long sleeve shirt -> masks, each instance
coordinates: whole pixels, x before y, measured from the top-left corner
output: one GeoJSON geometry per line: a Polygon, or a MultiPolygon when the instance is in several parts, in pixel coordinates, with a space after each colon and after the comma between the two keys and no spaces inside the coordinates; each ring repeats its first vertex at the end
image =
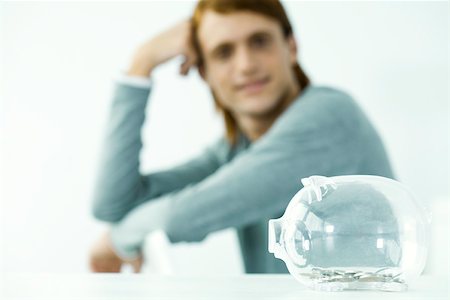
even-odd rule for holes
{"type": "Polygon", "coordinates": [[[201,241],[210,233],[231,227],[237,230],[246,273],[287,273],[286,265],[267,251],[268,237],[267,223],[269,219],[280,217],[294,194],[302,187],[299,179],[313,175],[332,176],[354,174],[378,175],[393,178],[391,167],[381,139],[368,119],[350,95],[331,87],[310,86],[303,90],[296,100],[282,113],[267,132],[256,141],[251,142],[242,134],[236,145],[232,146],[222,137],[200,155],[174,168],[148,174],[141,174],[139,156],[142,147],[141,130],[145,120],[145,110],[151,91],[151,87],[117,83],[109,119],[92,212],[98,219],[112,223],[111,234],[114,247],[122,257],[132,258],[137,256],[148,233],[158,229],[164,230],[172,243],[201,241]]]}

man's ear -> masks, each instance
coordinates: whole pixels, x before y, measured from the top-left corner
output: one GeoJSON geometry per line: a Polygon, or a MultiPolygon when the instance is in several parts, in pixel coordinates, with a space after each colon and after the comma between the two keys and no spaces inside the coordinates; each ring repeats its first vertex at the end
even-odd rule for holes
{"type": "Polygon", "coordinates": [[[291,63],[293,64],[297,63],[297,54],[298,50],[296,41],[293,35],[291,33],[287,38],[288,47],[290,58],[291,63]]]}
{"type": "Polygon", "coordinates": [[[204,81],[206,81],[206,75],[205,71],[204,64],[201,64],[198,68],[198,70],[199,74],[204,81]]]}

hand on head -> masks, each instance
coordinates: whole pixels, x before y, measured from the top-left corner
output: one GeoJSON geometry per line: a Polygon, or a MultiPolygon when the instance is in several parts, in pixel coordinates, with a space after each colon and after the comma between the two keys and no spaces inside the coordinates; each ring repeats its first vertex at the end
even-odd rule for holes
{"type": "Polygon", "coordinates": [[[127,73],[127,75],[148,77],[154,68],[163,63],[171,59],[180,55],[184,56],[185,60],[180,67],[180,74],[187,75],[191,67],[195,66],[197,59],[197,55],[191,43],[191,20],[185,20],[168,29],[144,43],[137,49],[133,58],[131,66],[127,73]]]}

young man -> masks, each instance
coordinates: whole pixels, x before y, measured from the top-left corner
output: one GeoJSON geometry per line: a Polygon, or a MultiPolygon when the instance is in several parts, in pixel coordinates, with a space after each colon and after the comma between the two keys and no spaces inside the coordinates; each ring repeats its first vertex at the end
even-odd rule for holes
{"type": "Polygon", "coordinates": [[[283,262],[274,258],[267,250],[267,221],[283,213],[290,199],[300,187],[300,178],[316,175],[368,174],[393,177],[390,165],[380,138],[368,120],[349,95],[332,88],[311,86],[308,79],[297,63],[297,48],[290,24],[280,2],[273,0],[212,0],[198,2],[192,21],[181,23],[147,42],[138,49],[127,75],[117,85],[94,206],[94,214],[98,219],[112,223],[111,230],[94,245],[91,254],[91,267],[94,272],[118,272],[123,262],[130,262],[138,272],[142,262],[141,249],[145,236],[154,230],[163,229],[172,242],[199,241],[212,232],[230,227],[237,228],[246,273],[273,273],[288,272],[283,262]],[[226,135],[198,157],[178,167],[165,171],[144,175],[139,174],[139,153],[142,146],[140,131],[144,121],[144,113],[151,88],[147,78],[155,67],[178,55],[183,55],[187,58],[179,71],[184,75],[195,65],[211,89],[216,104],[224,115],[226,135]]]}

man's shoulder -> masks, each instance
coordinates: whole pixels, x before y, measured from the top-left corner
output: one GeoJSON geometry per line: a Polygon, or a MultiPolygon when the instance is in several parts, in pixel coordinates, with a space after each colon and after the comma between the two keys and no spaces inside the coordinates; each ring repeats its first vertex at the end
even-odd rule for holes
{"type": "Polygon", "coordinates": [[[309,86],[302,92],[294,103],[293,108],[305,106],[309,106],[327,110],[342,107],[357,106],[355,101],[353,97],[348,93],[341,89],[335,87],[327,86],[316,85],[312,86],[309,86]]]}
{"type": "Polygon", "coordinates": [[[350,94],[340,89],[328,86],[317,86],[308,86],[291,105],[279,118],[275,124],[274,131],[290,131],[303,130],[308,128],[314,130],[328,126],[333,126],[337,123],[344,125],[350,126],[355,120],[360,118],[363,114],[356,102],[350,94]]]}
{"type": "Polygon", "coordinates": [[[329,86],[309,86],[297,99],[292,105],[291,110],[293,115],[299,115],[299,114],[316,118],[319,116],[323,116],[323,118],[330,118],[336,116],[347,115],[348,117],[357,113],[361,113],[358,105],[352,96],[348,93],[341,89],[329,86]]]}

